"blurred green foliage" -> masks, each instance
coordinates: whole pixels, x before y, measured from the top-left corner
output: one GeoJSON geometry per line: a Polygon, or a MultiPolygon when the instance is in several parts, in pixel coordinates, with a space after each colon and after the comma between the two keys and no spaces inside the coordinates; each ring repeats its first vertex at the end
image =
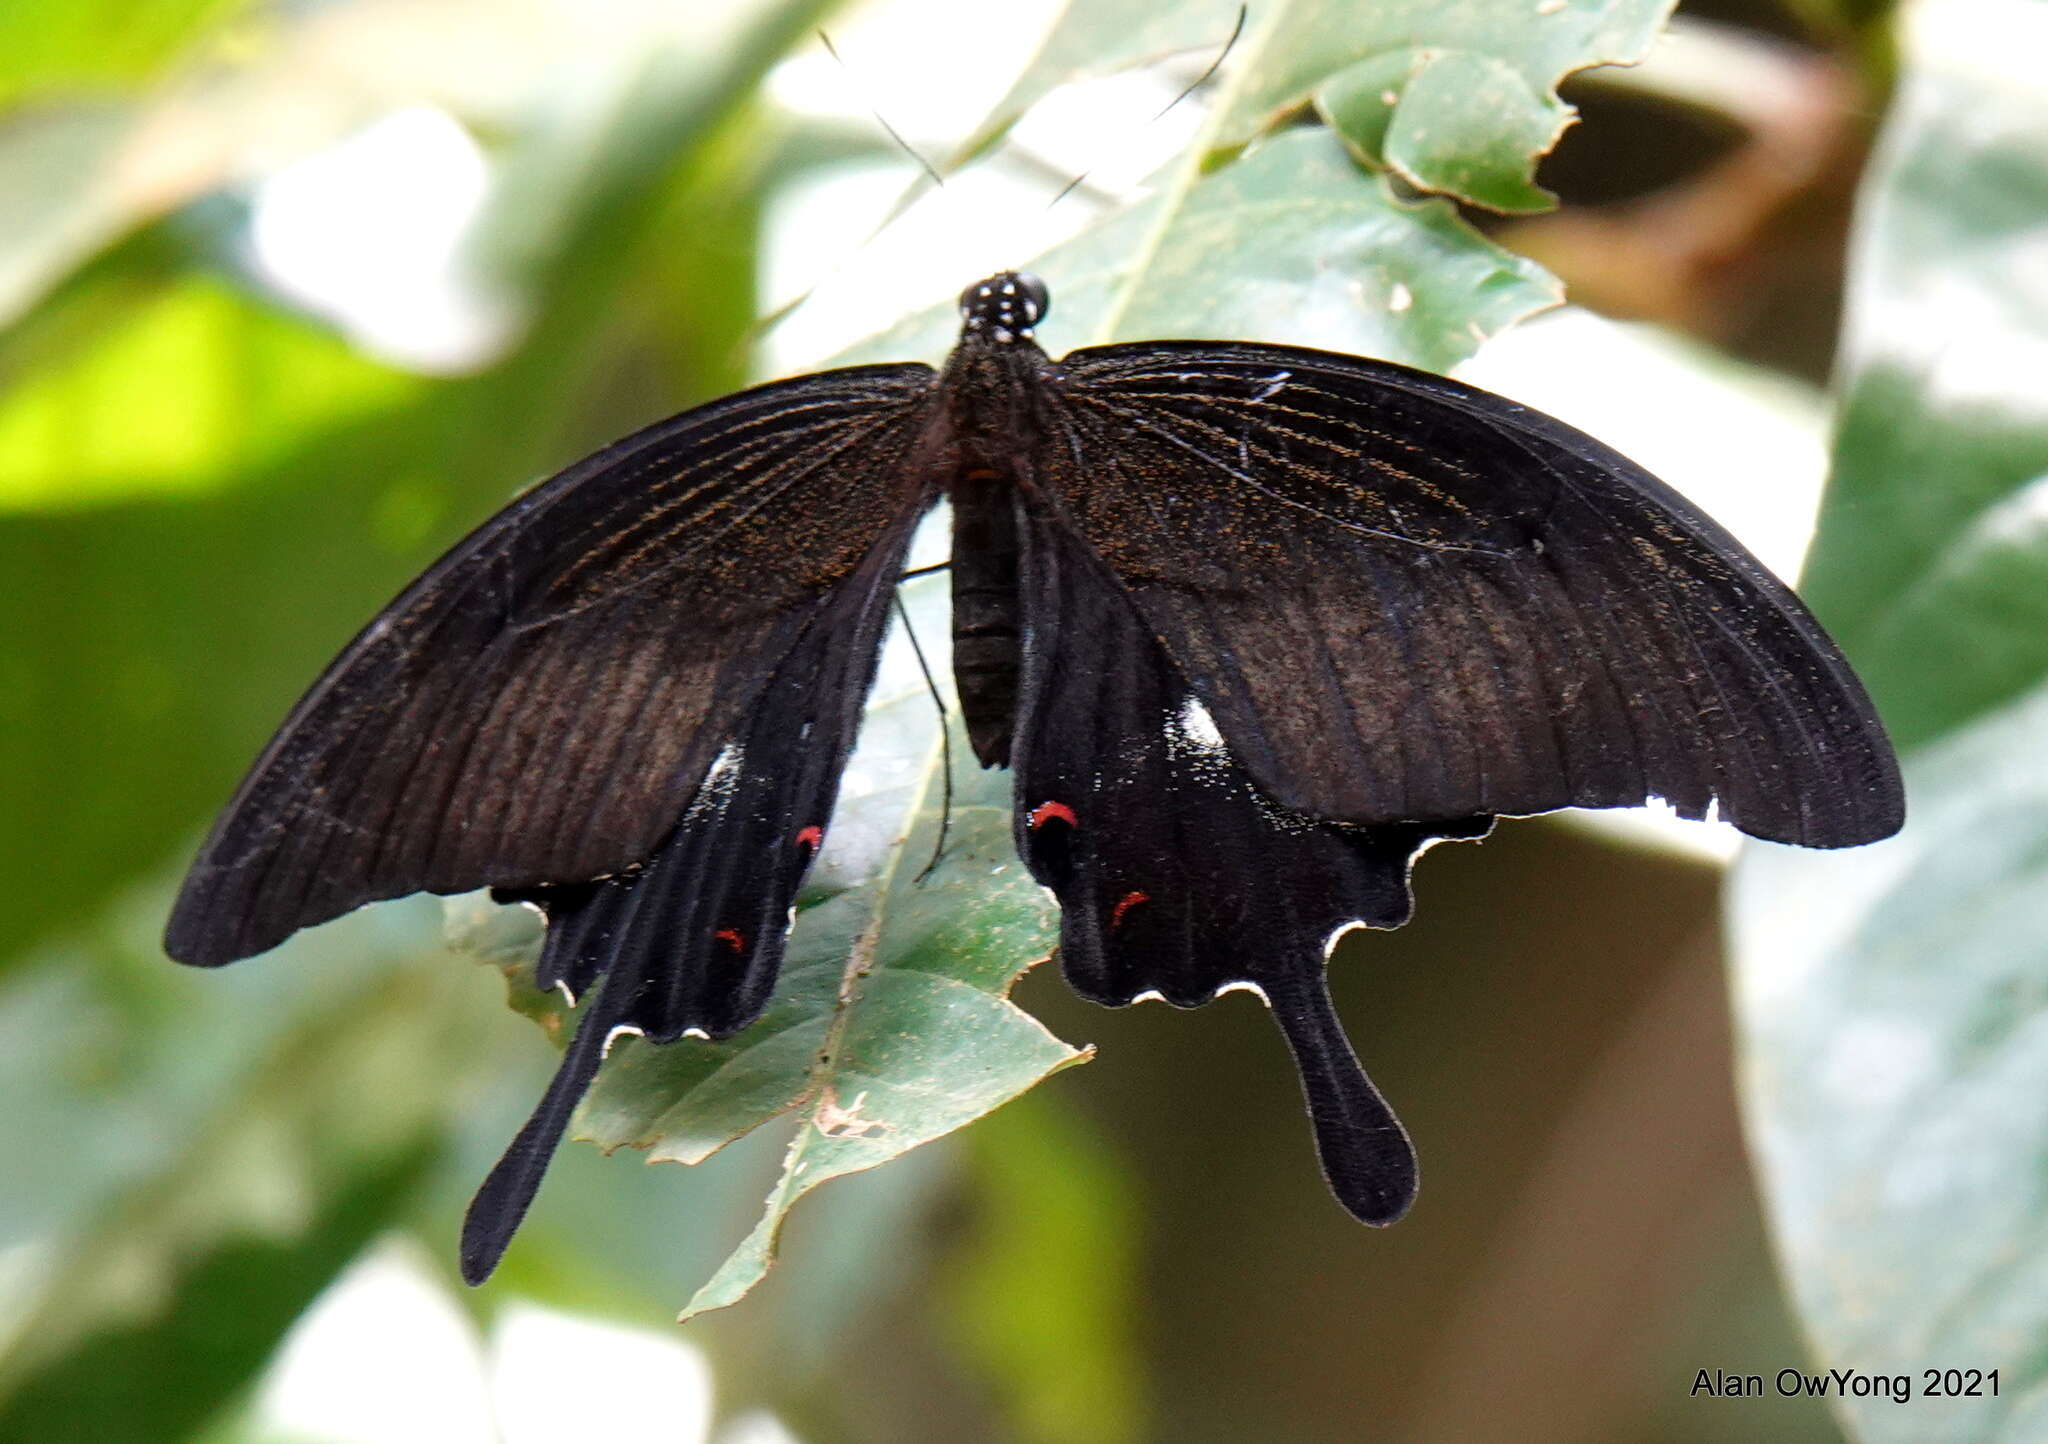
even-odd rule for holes
{"type": "Polygon", "coordinates": [[[1912,817],[1904,834],[1853,861],[1758,849],[1742,866],[1730,902],[1743,1020],[1750,1036],[1745,1082],[1775,1219],[1802,1311],[1825,1357],[1838,1368],[1912,1368],[1979,1372],[1975,1397],[1922,1398],[1908,1411],[1877,1398],[1842,1404],[1860,1438],[2028,1441],[2048,1433],[2042,1385],[2048,1362],[2048,1261],[2031,1244],[2048,1190],[2048,577],[2048,265],[2048,105],[2027,55],[2048,30],[2032,7],[1932,7],[1916,14],[1903,49],[1904,74],[1862,197],[1831,490],[1809,579],[1810,596],[1858,662],[1905,758],[1912,817]],[[1976,23],[2009,26],[2010,44],[1980,44],[1976,23]]]}
{"type": "MultiPolygon", "coordinates": [[[[513,490],[633,426],[745,383],[770,196],[877,140],[786,114],[766,80],[837,8],[820,0],[664,8],[615,0],[576,17],[541,0],[92,5],[19,0],[0,21],[0,753],[0,862],[8,887],[0,971],[0,1439],[257,1439],[250,1394],[292,1323],[372,1241],[412,1233],[445,1266],[462,1200],[539,1089],[548,1051],[488,968],[444,949],[442,909],[423,899],[369,910],[218,975],[172,968],[154,942],[181,857],[301,686],[392,591],[513,490]],[[460,259],[509,319],[500,349],[453,375],[407,370],[283,297],[250,250],[262,185],[295,161],[411,105],[450,113],[484,146],[492,185],[460,259]]],[[[1536,825],[1429,861],[1416,925],[1341,949],[1332,976],[1376,1074],[1424,1140],[1424,1206],[1387,1236],[1353,1229],[1321,1195],[1286,1069],[1249,1008],[1101,1013],[1029,974],[1019,1001],[1101,1055],[946,1143],[838,1183],[791,1218],[791,1262],[743,1305],[687,1327],[714,1359],[723,1411],[770,1406],[806,1440],[1472,1439],[1830,1439],[1837,1426],[1811,1401],[1694,1399],[1693,1371],[1806,1366],[1769,1274],[1729,1103],[1706,870],[1536,825]]],[[[1964,297],[2018,358],[2048,337],[2027,257],[2044,198],[2039,102],[1946,76],[1909,87],[1865,205],[1835,484],[1812,569],[1817,596],[1912,750],[1916,831],[1887,853],[1751,858],[1735,905],[1750,1100],[1804,1319],[1829,1364],[2025,1368],[2042,1355],[2042,1293],[2021,1261],[2039,1218],[2039,971],[2040,544],[2030,499],[2048,455],[2037,404],[1952,405],[1938,383],[1984,339],[1912,299],[1964,297]],[[1912,1088],[1844,1093],[1825,1064],[1841,1038],[1893,1039],[1902,1016],[1923,1034],[1912,1088]]],[[[1205,129],[1137,204],[1108,212],[1039,262],[1058,294],[1048,347],[1134,334],[1267,336],[1445,366],[1559,293],[1543,270],[1487,240],[1452,200],[1529,209],[1563,74],[1641,50],[1668,8],[1655,0],[1368,7],[1290,0],[1257,8],[1208,96],[1205,129]]],[[[638,1169],[571,1147],[495,1285],[463,1300],[483,1328],[509,1297],[659,1326],[710,1276],[754,1283],[804,1160],[785,1120],[690,1168],[638,1169]]],[[[907,899],[873,884],[810,908],[877,907],[887,975],[971,972],[990,1025],[1017,1035],[1015,1092],[1066,1055],[998,996],[1044,944],[1038,899],[968,900],[966,883],[907,899]]],[[[695,1089],[726,1052],[624,1048],[584,1119],[593,1136],[696,1159],[798,1100],[797,1136],[836,1171],[880,1161],[813,1127],[825,1080],[794,1058],[741,1110],[711,1116],[695,1089]]],[[[987,154],[1029,102],[1070,79],[1221,42],[1237,6],[1071,5],[962,153],[987,154]]],[[[1869,1438],[2033,1438],[2018,1407],[1845,1412],[1869,1438]]],[[[859,355],[928,358],[950,342],[949,275],[859,355]]],[[[963,803],[956,871],[1001,844],[998,778],[963,803]]],[[[937,1043],[889,1059],[904,1086],[959,1080],[965,1065],[937,1043]]],[[[821,925],[812,997],[780,1004],[824,1018],[839,978],[821,925]]],[[[919,1143],[990,1107],[989,1092],[912,1128],[919,1143]]],[[[517,1007],[559,1021],[514,979],[517,1007]]]]}
{"type": "Polygon", "coordinates": [[[201,39],[245,7],[240,0],[83,0],[67,5],[18,4],[0,12],[0,108],[42,96],[115,93],[144,84],[185,47],[201,39]]]}

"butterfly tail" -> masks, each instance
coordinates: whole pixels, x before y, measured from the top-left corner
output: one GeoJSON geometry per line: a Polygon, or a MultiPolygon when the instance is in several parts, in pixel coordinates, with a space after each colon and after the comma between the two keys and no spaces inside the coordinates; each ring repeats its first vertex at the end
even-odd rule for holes
{"type": "Polygon", "coordinates": [[[601,983],[539,1104],[481,1185],[467,1210],[460,1245],[460,1273],[471,1286],[482,1284],[493,1273],[530,1206],[578,1104],[595,1079],[613,1031],[624,1015],[633,992],[620,978],[601,983]]]}
{"type": "Polygon", "coordinates": [[[1353,1216],[1368,1225],[1383,1226],[1397,1222],[1410,1208],[1418,1189],[1418,1163],[1406,1132],[1360,1064],[1332,1004],[1320,968],[1313,975],[1279,988],[1266,984],[1272,1012],[1296,1062],[1323,1172],[1334,1195],[1353,1216]]]}

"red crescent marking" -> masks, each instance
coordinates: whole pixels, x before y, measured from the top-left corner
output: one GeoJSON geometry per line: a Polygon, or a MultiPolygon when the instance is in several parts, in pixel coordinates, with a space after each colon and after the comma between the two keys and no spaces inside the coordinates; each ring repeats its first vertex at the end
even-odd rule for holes
{"type": "Polygon", "coordinates": [[[804,828],[797,834],[794,840],[797,845],[807,845],[814,850],[820,846],[822,839],[822,828],[816,825],[812,825],[804,828]]]}
{"type": "Polygon", "coordinates": [[[1055,819],[1063,821],[1070,826],[1078,827],[1078,820],[1073,810],[1065,804],[1053,800],[1042,803],[1031,812],[1028,819],[1028,824],[1031,829],[1035,830],[1046,822],[1055,819]]]}
{"type": "Polygon", "coordinates": [[[739,931],[732,929],[723,929],[714,934],[717,940],[728,944],[735,953],[743,953],[745,949],[744,937],[739,931]]]}
{"type": "Polygon", "coordinates": [[[1142,891],[1131,891],[1119,900],[1113,909],[1109,921],[1109,927],[1113,930],[1128,910],[1136,905],[1150,901],[1149,894],[1142,891]]]}

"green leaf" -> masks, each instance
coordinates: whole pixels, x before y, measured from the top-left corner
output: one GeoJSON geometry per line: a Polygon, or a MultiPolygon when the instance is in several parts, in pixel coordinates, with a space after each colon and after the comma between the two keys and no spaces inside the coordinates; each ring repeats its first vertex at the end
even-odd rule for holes
{"type": "MultiPolygon", "coordinates": [[[[1316,107],[1365,163],[1390,169],[1414,186],[1504,213],[1551,210],[1557,198],[1533,183],[1534,168],[1574,118],[1575,111],[1556,97],[1556,85],[1566,76],[1592,66],[1640,61],[1673,6],[1665,0],[1554,0],[1509,4],[1494,0],[1409,0],[1371,7],[1372,31],[1341,21],[1342,7],[1304,6],[1276,53],[1316,55],[1321,66],[1346,53],[1357,58],[1311,86],[1316,107]]],[[[1303,65],[1275,69],[1244,99],[1242,124],[1304,83],[1303,65]]]]}
{"type": "Polygon", "coordinates": [[[1317,109],[1366,162],[1385,165],[1418,189],[1452,195],[1500,212],[1533,212],[1554,208],[1557,198],[1533,183],[1534,160],[1549,151],[1574,113],[1546,87],[1532,84],[1519,69],[1494,55],[1428,48],[1371,57],[1336,75],[1317,90],[1317,109]]]}
{"type": "Polygon", "coordinates": [[[0,211],[10,222],[0,233],[0,327],[12,322],[55,281],[133,226],[229,174],[228,147],[200,161],[206,147],[180,126],[186,96],[147,96],[165,64],[230,26],[246,7],[245,0],[20,0],[0,8],[0,211]]]}
{"type": "MultiPolygon", "coordinates": [[[[1672,0],[1392,0],[1363,7],[1324,0],[1283,0],[1250,9],[1246,31],[1226,59],[1207,147],[1221,152],[1243,146],[1310,102],[1364,163],[1392,171],[1417,188],[1509,213],[1550,209],[1556,199],[1532,183],[1533,170],[1574,115],[1554,94],[1558,81],[1580,69],[1641,60],[1672,7],[1672,0]]],[[[969,150],[978,149],[1056,85],[1204,45],[1222,46],[1238,6],[1206,0],[1198,5],[1089,4],[1070,7],[969,150]]]]}
{"type": "MultiPolygon", "coordinates": [[[[1210,49],[1219,53],[1231,34],[1240,8],[1236,0],[1189,0],[1169,6],[1143,3],[1139,0],[1099,0],[1095,3],[1069,3],[1009,91],[997,102],[973,139],[961,148],[961,156],[976,154],[1012,126],[1022,114],[1063,84],[1117,73],[1180,53],[1210,49]]],[[[1241,37],[1236,51],[1241,55],[1245,38],[1241,37]]]]}
{"type": "MultiPolygon", "coordinates": [[[[798,1126],[758,1225],[690,1301],[683,1318],[738,1302],[769,1270],[784,1217],[799,1197],[832,1178],[878,1166],[967,1124],[1059,1069],[1085,1059],[1008,1001],[1011,984],[1053,947],[1052,906],[1013,852],[1008,774],[969,767],[955,782],[944,851],[928,873],[944,808],[937,753],[928,742],[932,699],[920,687],[869,709],[867,741],[851,769],[816,886],[800,906],[776,994],[762,1019],[728,1040],[660,1043],[621,1039],[579,1115],[576,1133],[609,1150],[625,1145],[646,1150],[650,1161],[699,1162],[766,1122],[793,1113],[798,1126]]],[[[464,946],[501,960],[522,943],[466,918],[464,946]]],[[[524,1007],[555,1013],[527,986],[524,1007]]],[[[566,1033],[567,1019],[550,1019],[551,1032],[566,1033]]],[[[972,757],[956,735],[955,757],[972,757]]]]}
{"type": "MultiPolygon", "coordinates": [[[[1039,337],[1051,355],[1099,341],[1186,337],[1263,340],[1365,354],[1442,371],[1468,357],[1488,336],[1561,300],[1561,288],[1540,266],[1486,241],[1443,200],[1401,201],[1384,180],[1361,172],[1327,130],[1310,127],[1274,138],[1175,196],[1163,193],[1108,218],[1028,263],[1052,287],[1054,304],[1039,337]]],[[[958,332],[958,311],[950,304],[931,307],[833,359],[835,364],[941,356],[958,332]]]]}
{"type": "Polygon", "coordinates": [[[1861,1440],[2033,1440],[2048,1430],[2048,1263],[2038,1246],[2048,1168],[2048,991],[2043,988],[2040,941],[2048,935],[2048,418],[2048,292],[2040,262],[2041,215],[2048,210],[2048,105],[2032,60],[2048,32],[2030,5],[1928,5],[1911,30],[1907,70],[1860,207],[1835,470],[1810,571],[1810,597],[1858,664],[1904,752],[1910,820],[1901,838],[1853,853],[1818,856],[1754,845],[1741,862],[1730,901],[1747,1108],[1784,1260],[1822,1362],[1841,1368],[1914,1372],[1911,1406],[1851,1397],[1836,1406],[1861,1440]],[[1924,1398],[1919,1369],[1999,1370],[1998,1397],[1924,1398]]]}
{"type": "Polygon", "coordinates": [[[1562,299],[1561,288],[1537,265],[1479,237],[1444,200],[1401,203],[1384,180],[1360,172],[1329,132],[1311,127],[1274,138],[1191,188],[1159,230],[1150,254],[1140,250],[1105,330],[1116,339],[1135,340],[1169,335],[1277,341],[1366,354],[1444,371],[1471,354],[1489,335],[1562,299]]]}
{"type": "Polygon", "coordinates": [[[685,1308],[682,1318],[737,1302],[767,1273],[786,1214],[798,1199],[830,1178],[875,1167],[972,1121],[1051,1074],[1089,1056],[1063,1044],[1007,999],[1016,977],[1051,948],[1050,906],[1013,852],[1007,776],[979,771],[956,791],[947,853],[922,883],[918,872],[938,834],[939,800],[935,785],[920,796],[915,822],[873,882],[821,904],[794,936],[790,970],[777,1001],[783,1015],[755,1025],[769,1034],[700,1083],[687,1079],[664,1112],[648,1117],[635,1139],[657,1158],[697,1158],[742,1124],[767,1112],[794,1111],[799,1124],[760,1222],[685,1308]]]}
{"type": "Polygon", "coordinates": [[[330,333],[250,299],[223,281],[192,277],[135,300],[89,346],[59,363],[31,370],[0,401],[0,511],[55,512],[163,494],[178,495],[219,489],[279,464],[310,436],[372,414],[385,415],[420,389],[420,383],[352,352],[330,333]]]}
{"type": "Polygon", "coordinates": [[[72,367],[38,369],[0,400],[0,455],[7,456],[17,510],[0,509],[0,605],[13,624],[0,631],[0,767],[36,784],[0,792],[0,859],[49,879],[7,903],[10,955],[53,927],[81,925],[109,895],[166,858],[218,803],[295,690],[343,639],[331,610],[345,602],[364,615],[421,560],[426,538],[449,524],[447,476],[424,472],[425,427],[403,406],[421,387],[356,358],[333,339],[208,282],[188,281],[119,322],[72,367]]]}
{"type": "Polygon", "coordinates": [[[56,1444],[112,1444],[181,1438],[202,1426],[254,1378],[294,1320],[395,1215],[438,1153],[435,1139],[425,1138],[390,1160],[375,1160],[356,1177],[326,1181],[314,1203],[318,1211],[291,1239],[232,1238],[181,1262],[166,1305],[147,1320],[106,1328],[27,1381],[17,1394],[0,1404],[0,1436],[56,1444]]]}
{"type": "MultiPolygon", "coordinates": [[[[1563,291],[1539,266],[1489,243],[1445,201],[1404,202],[1386,174],[1370,175],[1347,163],[1333,136],[1366,165],[1414,186],[1501,209],[1542,209],[1552,202],[1528,183],[1536,161],[1570,116],[1552,95],[1556,79],[1577,68],[1640,57],[1670,7],[1666,0],[1542,0],[1528,7],[1427,1],[1359,8],[1302,2],[1260,8],[1221,71],[1211,116],[1198,140],[1154,179],[1152,193],[1029,263],[1053,287],[1055,304],[1040,337],[1053,354],[1090,342],[1197,336],[1262,339],[1358,352],[1443,371],[1501,328],[1560,301],[1563,291]],[[1273,130],[1272,121],[1310,99],[1312,90],[1333,130],[1273,130]]],[[[966,154],[982,148],[1055,85],[1183,48],[1206,29],[1226,37],[1237,6],[1135,7],[1109,4],[1071,7],[966,154]]],[[[942,354],[957,325],[951,305],[934,306],[833,358],[839,364],[942,354]]]]}
{"type": "Polygon", "coordinates": [[[44,93],[93,93],[135,86],[202,33],[245,9],[245,0],[16,0],[0,10],[0,112],[28,96],[44,93]]]}

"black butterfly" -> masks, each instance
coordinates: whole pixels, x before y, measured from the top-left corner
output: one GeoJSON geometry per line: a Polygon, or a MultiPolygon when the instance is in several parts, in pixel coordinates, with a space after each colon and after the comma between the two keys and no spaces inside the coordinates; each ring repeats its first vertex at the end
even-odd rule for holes
{"type": "Polygon", "coordinates": [[[1822,848],[1869,842],[1900,827],[1904,800],[1893,754],[1859,682],[1800,602],[1711,520],[1610,449],[1545,415],[1436,375],[1348,356],[1250,343],[1155,342],[1087,348],[1053,363],[1031,339],[1048,297],[1037,278],[1005,272],[964,292],[962,339],[942,372],[917,364],[850,367],[754,388],[654,425],[532,488],[457,546],[370,623],[302,700],[242,783],[188,876],[165,937],[174,958],[222,965],[377,898],[488,887],[547,914],[539,984],[596,991],[547,1095],[471,1204],[461,1262],[472,1283],[494,1269],[613,1033],[724,1038],[759,1017],[774,987],[794,898],[827,827],[914,524],[942,497],[953,503],[954,669],[968,735],[982,763],[1014,768],[1018,849],[1061,904],[1063,970],[1083,996],[1114,1006],[1152,995],[1189,1007],[1241,986],[1265,996],[1298,1062],[1325,1174],[1344,1207],[1369,1224],[1399,1219],[1417,1188],[1409,1140],[1356,1061],[1324,988],[1326,948],[1345,925],[1398,926],[1410,913],[1410,861],[1431,839],[1481,835],[1495,816],[1665,800],[1686,817],[1718,814],[1752,836],[1822,848]]]}

